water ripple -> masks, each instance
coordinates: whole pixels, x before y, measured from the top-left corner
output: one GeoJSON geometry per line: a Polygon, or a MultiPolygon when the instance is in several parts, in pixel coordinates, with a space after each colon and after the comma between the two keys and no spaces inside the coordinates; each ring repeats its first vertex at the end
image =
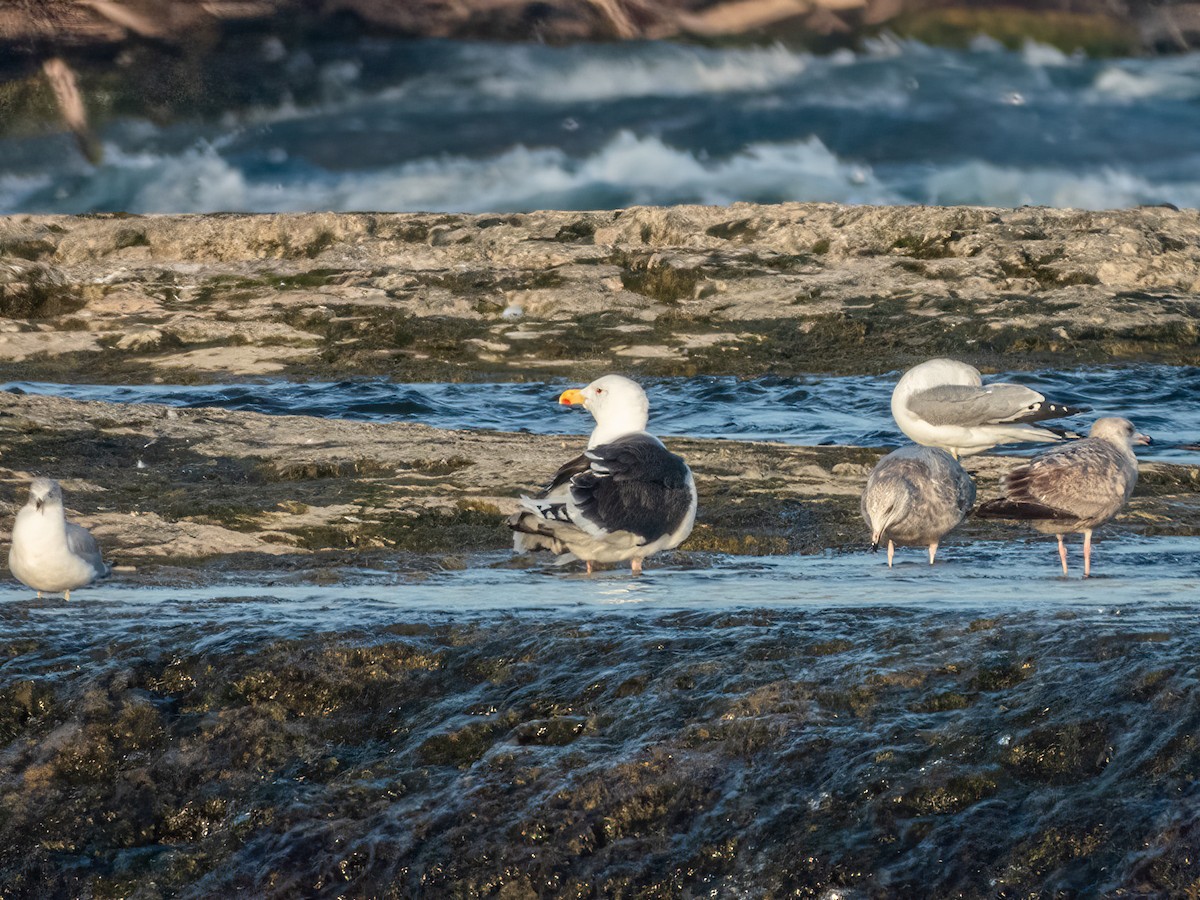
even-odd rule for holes
{"type": "MultiPolygon", "coordinates": [[[[555,398],[567,383],[479,384],[396,384],[380,378],[327,383],[268,381],[262,383],[185,386],[155,385],[121,386],[13,382],[0,386],[4,390],[102,401],[154,403],[190,408],[207,406],[272,414],[295,414],[385,422],[416,422],[446,429],[486,429],[543,433],[586,432],[592,420],[579,412],[558,407],[555,398]]],[[[898,372],[879,376],[764,378],[703,377],[647,380],[654,431],[666,435],[777,441],[806,445],[894,446],[904,440],[891,418],[889,403],[898,372]]],[[[1036,387],[1055,399],[1095,410],[1071,423],[1080,428],[1100,415],[1125,415],[1156,440],[1155,446],[1138,450],[1142,458],[1193,464],[1200,463],[1200,408],[1200,368],[1137,365],[1037,371],[986,377],[990,382],[1007,378],[1036,387]]]]}

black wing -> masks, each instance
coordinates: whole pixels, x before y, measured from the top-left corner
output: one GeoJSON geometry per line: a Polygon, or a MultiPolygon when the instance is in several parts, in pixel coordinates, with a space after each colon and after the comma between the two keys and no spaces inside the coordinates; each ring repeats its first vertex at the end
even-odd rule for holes
{"type": "Polygon", "coordinates": [[[636,535],[646,544],[675,531],[690,513],[692,502],[690,471],[682,458],[669,452],[655,439],[647,435],[632,435],[586,451],[589,468],[571,478],[571,498],[577,511],[576,520],[583,519],[595,529],[607,533],[625,531],[636,535]]]}
{"type": "Polygon", "coordinates": [[[591,466],[591,462],[586,455],[582,454],[565,463],[560,467],[549,484],[543,490],[540,496],[545,497],[555,490],[568,484],[573,477],[589,470],[591,466]]]}

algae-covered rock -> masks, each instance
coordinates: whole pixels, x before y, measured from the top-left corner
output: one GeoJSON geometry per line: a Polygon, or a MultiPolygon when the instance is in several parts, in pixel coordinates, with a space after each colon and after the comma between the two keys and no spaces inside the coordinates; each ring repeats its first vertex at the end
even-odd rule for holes
{"type": "Polygon", "coordinates": [[[0,883],[15,897],[162,895],[537,896],[827,895],[984,896],[1044,892],[1185,894],[1194,881],[1195,811],[1190,796],[1200,765],[1192,724],[1199,711],[1191,689],[1168,706],[1130,693],[1127,660],[1137,653],[1156,684],[1190,684],[1190,648],[1200,639],[1194,617],[1172,617],[1167,640],[1148,643],[1130,621],[1150,621],[1136,612],[1006,613],[980,629],[969,611],[883,607],[664,612],[411,613],[399,605],[369,628],[303,624],[293,615],[251,630],[234,620],[209,620],[202,631],[120,605],[77,606],[65,635],[50,615],[17,619],[28,604],[10,604],[0,619],[0,640],[11,642],[0,701],[0,883]],[[997,677],[967,704],[972,662],[1017,645],[1031,649],[1028,678],[997,677]],[[1081,667],[1098,639],[1121,652],[1081,667]],[[838,649],[814,654],[832,635],[854,635],[838,649]]]}
{"type": "MultiPolygon", "coordinates": [[[[229,411],[76,401],[35,395],[0,394],[0,482],[10,503],[19,500],[33,472],[52,471],[65,485],[72,503],[117,564],[205,566],[189,576],[202,579],[230,569],[245,571],[286,567],[288,558],[305,558],[324,568],[358,563],[368,556],[385,565],[417,568],[463,566],[446,555],[504,551],[512,542],[504,522],[522,495],[538,491],[569,447],[583,445],[583,438],[488,432],[452,432],[411,424],[383,424],[229,411]]],[[[696,476],[700,507],[696,529],[674,558],[695,554],[765,555],[866,549],[867,541],[857,507],[866,474],[882,450],[676,438],[668,445],[687,459],[696,476]]],[[[1109,529],[1146,534],[1196,534],[1200,529],[1196,467],[1152,463],[1141,466],[1146,487],[1109,529]]],[[[979,667],[971,691],[990,691],[1029,676],[1023,661],[1008,660],[979,667]]],[[[991,456],[968,461],[983,496],[997,492],[999,475],[1013,464],[1010,458],[991,456]]],[[[968,519],[961,532],[966,539],[1010,539],[1013,531],[1004,525],[968,519]]],[[[835,640],[814,653],[839,653],[845,645],[835,640]]]]}
{"type": "Polygon", "coordinates": [[[336,378],[374,374],[413,380],[589,376],[613,369],[659,375],[880,372],[944,353],[989,367],[1145,360],[1199,362],[1200,219],[1195,212],[1157,208],[1107,212],[1061,210],[734,204],[729,207],[637,208],[604,213],[542,212],[505,216],[342,214],[183,216],[9,217],[0,224],[0,312],[37,335],[10,334],[0,344],[0,376],[88,381],[223,379],[256,374],[336,378]]]}

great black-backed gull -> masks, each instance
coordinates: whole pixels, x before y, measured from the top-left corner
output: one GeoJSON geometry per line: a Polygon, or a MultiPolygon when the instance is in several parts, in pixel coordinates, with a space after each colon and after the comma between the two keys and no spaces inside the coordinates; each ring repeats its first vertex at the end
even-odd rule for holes
{"type": "Polygon", "coordinates": [[[668,451],[660,440],[647,432],[648,400],[640,385],[622,376],[607,375],[582,388],[565,391],[558,400],[564,405],[583,405],[597,422],[584,453],[561,466],[548,487],[536,498],[522,497],[521,509],[508,520],[515,532],[514,548],[519,551],[547,550],[558,554],[560,563],[580,558],[591,573],[595,562],[630,562],[633,573],[640,574],[643,560],[655,553],[679,546],[692,531],[697,508],[697,497],[692,473],[682,458],[668,451]]]}

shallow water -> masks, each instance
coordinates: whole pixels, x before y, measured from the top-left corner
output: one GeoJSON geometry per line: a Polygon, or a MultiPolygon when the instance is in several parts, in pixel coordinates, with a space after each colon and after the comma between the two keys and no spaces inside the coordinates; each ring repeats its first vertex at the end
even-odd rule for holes
{"type": "Polygon", "coordinates": [[[780,47],[716,49],[652,43],[565,47],[369,41],[286,47],[273,37],[260,48],[270,84],[303,83],[318,102],[229,113],[215,121],[197,121],[184,109],[175,125],[121,119],[102,130],[105,163],[89,168],[65,136],[0,139],[0,212],[382,210],[512,211],[549,208],[590,209],[687,202],[819,200],[859,203],[1037,205],[1106,208],[1162,203],[1198,205],[1200,53],[1160,58],[1092,60],[1033,44],[1014,54],[982,39],[969,51],[935,49],[911,42],[877,41],[862,52],[817,56],[780,47]]]}
{"type": "Polygon", "coordinates": [[[716,561],[710,569],[655,570],[636,582],[614,572],[590,579],[499,568],[475,568],[414,581],[363,572],[357,585],[144,590],[118,583],[79,593],[69,606],[0,596],[0,733],[10,745],[0,767],[0,873],[20,896],[69,896],[149,884],[185,895],[485,896],[508,884],[515,894],[764,896],[792,893],[825,897],[1099,895],[1181,896],[1197,876],[1200,683],[1195,661],[1199,539],[1118,539],[1099,545],[1098,578],[1085,582],[1055,577],[1052,546],[958,545],[933,569],[909,559],[890,573],[877,555],[716,561]]]}
{"type": "MultiPolygon", "coordinates": [[[[1039,611],[1118,606],[1136,599],[1144,604],[1190,601],[1200,586],[1200,537],[1099,536],[1095,545],[1093,578],[1079,579],[1080,547],[1070,544],[1071,577],[1060,576],[1055,539],[1014,528],[1012,542],[946,542],[931,568],[922,548],[897,548],[895,567],[889,570],[883,553],[829,553],[817,556],[699,558],[695,563],[650,564],[643,578],[631,578],[627,569],[607,569],[590,578],[574,567],[508,568],[508,554],[475,556],[466,570],[415,574],[381,569],[347,570],[336,586],[306,584],[303,570],[282,580],[276,575],[229,576],[201,587],[140,585],[137,576],[119,576],[74,594],[69,604],[50,599],[28,607],[29,620],[11,633],[0,625],[0,639],[13,638],[39,620],[74,633],[82,627],[96,639],[118,639],[123,631],[145,625],[227,625],[252,621],[257,632],[287,637],[344,626],[350,613],[356,626],[371,627],[408,613],[443,614],[573,610],[588,616],[618,612],[768,608],[902,607],[978,613],[1021,611],[1034,603],[1039,611]]],[[[31,593],[17,584],[0,587],[0,604],[28,600],[31,593]]]]}
{"type": "MultiPolygon", "coordinates": [[[[113,402],[142,402],[184,407],[214,407],[274,414],[301,414],[332,418],[417,422],[440,428],[569,433],[590,431],[591,419],[579,411],[558,407],[555,400],[567,383],[479,384],[396,384],[379,378],[333,383],[270,381],[262,383],[185,386],[157,385],[119,386],[17,382],[0,385],[0,389],[113,402]]],[[[665,435],[779,441],[808,445],[829,444],[863,446],[894,445],[904,440],[890,416],[890,396],[899,373],[878,376],[771,378],[740,380],[726,376],[645,380],[652,408],[652,430],[665,435]]],[[[1194,399],[1200,395],[1200,368],[1142,365],[986,376],[986,381],[1011,380],[1037,388],[1056,401],[1094,409],[1064,424],[1081,430],[1101,414],[1126,416],[1155,439],[1155,445],[1139,449],[1140,458],[1192,464],[1200,463],[1200,411],[1194,399]]]]}

